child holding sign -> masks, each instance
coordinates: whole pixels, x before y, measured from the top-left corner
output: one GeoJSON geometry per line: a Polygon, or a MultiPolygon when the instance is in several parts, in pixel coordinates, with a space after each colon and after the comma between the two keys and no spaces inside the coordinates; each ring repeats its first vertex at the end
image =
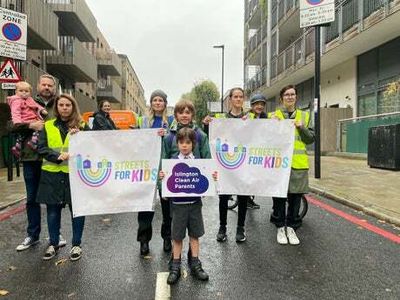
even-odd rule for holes
{"type": "MultiPolygon", "coordinates": [[[[205,281],[209,279],[208,275],[203,269],[199,257],[199,239],[204,233],[204,227],[202,213],[202,203],[200,197],[186,197],[182,198],[173,198],[171,199],[173,253],[169,276],[166,282],[171,285],[177,283],[180,277],[181,255],[183,244],[187,228],[190,241],[188,256],[188,261],[192,274],[200,280],[205,281]]],[[[194,114],[194,106],[190,101],[182,100],[176,104],[174,112],[177,124],[163,140],[163,152],[162,157],[165,159],[188,159],[211,158],[207,135],[203,131],[195,126],[192,122],[194,114]]],[[[165,175],[161,169],[159,176],[162,180],[165,175]]],[[[216,178],[216,173],[212,176],[216,178]]]]}

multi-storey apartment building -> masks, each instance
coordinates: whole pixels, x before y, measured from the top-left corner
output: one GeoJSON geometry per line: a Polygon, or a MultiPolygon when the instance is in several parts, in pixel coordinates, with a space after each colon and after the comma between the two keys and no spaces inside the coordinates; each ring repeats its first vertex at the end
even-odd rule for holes
{"type": "Polygon", "coordinates": [[[97,67],[97,101],[105,100],[109,101],[112,105],[113,108],[119,109],[122,102],[122,90],[120,85],[119,80],[122,74],[122,66],[121,61],[117,54],[110,46],[107,41],[104,37],[102,33],[97,29],[96,49],[97,67]]]}
{"type": "Polygon", "coordinates": [[[145,114],[147,110],[146,106],[146,102],[144,96],[144,90],[136,73],[127,55],[123,54],[119,54],[122,64],[122,75],[120,79],[122,90],[122,96],[121,109],[134,111],[136,114],[141,115],[145,114]]]}
{"type": "MultiPolygon", "coordinates": [[[[60,87],[62,92],[70,93],[74,95],[82,111],[93,110],[96,106],[96,96],[94,89],[94,84],[97,80],[97,63],[95,57],[95,46],[97,30],[97,23],[95,18],[84,0],[43,0],[58,18],[58,43],[56,49],[44,51],[44,55],[46,63],[46,71],[58,78],[60,87]]],[[[30,1],[23,1],[27,3],[30,1]]]]}
{"type": "MultiPolygon", "coordinates": [[[[321,67],[321,106],[330,107],[352,107],[354,117],[400,111],[400,60],[398,59],[400,51],[400,0],[343,0],[335,3],[336,19],[330,26],[321,28],[321,48],[322,52],[321,67]],[[394,90],[394,96],[387,97],[388,89],[394,90]]],[[[250,94],[256,91],[264,93],[270,101],[268,105],[268,111],[277,105],[279,90],[287,84],[295,84],[298,89],[300,107],[308,107],[312,101],[314,92],[313,82],[314,68],[314,28],[299,29],[299,0],[245,0],[245,9],[244,74],[246,91],[250,94]]]]}

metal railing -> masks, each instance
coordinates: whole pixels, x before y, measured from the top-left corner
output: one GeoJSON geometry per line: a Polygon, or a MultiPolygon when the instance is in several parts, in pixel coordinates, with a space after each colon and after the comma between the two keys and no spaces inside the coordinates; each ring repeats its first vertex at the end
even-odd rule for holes
{"type": "Polygon", "coordinates": [[[252,1],[247,1],[247,5],[245,7],[245,20],[247,21],[252,17],[254,13],[257,9],[259,4],[259,0],[250,0],[252,1]]]}
{"type": "Polygon", "coordinates": [[[335,8],[335,21],[331,23],[329,27],[326,28],[326,35],[325,39],[326,43],[328,43],[341,36],[344,32],[348,30],[361,21],[367,18],[375,12],[380,10],[387,5],[389,8],[389,4],[393,0],[342,0],[337,2],[335,8]]]}
{"type": "Polygon", "coordinates": [[[400,111],[395,112],[380,114],[359,117],[347,119],[337,120],[337,128],[336,147],[338,152],[367,153],[368,143],[368,133],[370,128],[376,126],[385,125],[400,124],[400,111]]]}
{"type": "Polygon", "coordinates": [[[107,98],[109,99],[113,99],[119,102],[123,101],[122,100],[122,91],[121,87],[114,81],[112,80],[107,82],[107,84],[103,86],[99,85],[97,87],[97,95],[98,99],[103,99],[107,98]]]}
{"type": "Polygon", "coordinates": [[[387,1],[381,0],[362,0],[364,1],[363,6],[363,17],[365,18],[369,16],[374,12],[378,10],[384,6],[384,3],[387,1]]]}
{"type": "Polygon", "coordinates": [[[274,57],[271,61],[271,80],[275,79],[277,76],[294,67],[297,68],[305,64],[306,58],[314,52],[314,29],[310,28],[309,30],[286,48],[280,52],[278,56],[274,57]]]}
{"type": "Polygon", "coordinates": [[[268,68],[264,67],[255,74],[246,84],[246,89],[248,89],[252,92],[264,85],[265,85],[266,81],[267,73],[267,69],[268,68]]]}

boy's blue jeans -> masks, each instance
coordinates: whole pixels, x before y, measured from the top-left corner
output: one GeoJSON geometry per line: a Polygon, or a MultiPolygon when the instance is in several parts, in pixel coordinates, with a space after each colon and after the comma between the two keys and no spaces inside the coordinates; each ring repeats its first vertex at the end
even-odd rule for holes
{"type": "MultiPolygon", "coordinates": [[[[59,204],[47,204],[47,218],[48,228],[50,240],[50,244],[56,247],[59,243],[59,239],[61,223],[61,213],[63,206],[59,204]]],[[[80,217],[73,218],[71,205],[69,205],[69,209],[71,214],[73,235],[72,240],[72,246],[80,246],[83,233],[85,218],[84,216],[80,217]]]]}

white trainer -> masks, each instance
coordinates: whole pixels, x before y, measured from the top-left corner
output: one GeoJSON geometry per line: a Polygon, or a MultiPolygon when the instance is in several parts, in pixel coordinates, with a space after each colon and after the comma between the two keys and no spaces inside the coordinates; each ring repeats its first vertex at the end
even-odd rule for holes
{"type": "Polygon", "coordinates": [[[59,238],[59,242],[58,247],[62,247],[66,246],[67,242],[66,241],[60,233],[59,238]]]}
{"type": "Polygon", "coordinates": [[[285,230],[285,227],[279,227],[277,230],[277,242],[282,245],[288,244],[288,241],[285,230]]]}
{"type": "Polygon", "coordinates": [[[293,228],[291,227],[287,227],[287,236],[288,240],[291,245],[299,245],[300,243],[300,241],[297,236],[293,228]]]}

